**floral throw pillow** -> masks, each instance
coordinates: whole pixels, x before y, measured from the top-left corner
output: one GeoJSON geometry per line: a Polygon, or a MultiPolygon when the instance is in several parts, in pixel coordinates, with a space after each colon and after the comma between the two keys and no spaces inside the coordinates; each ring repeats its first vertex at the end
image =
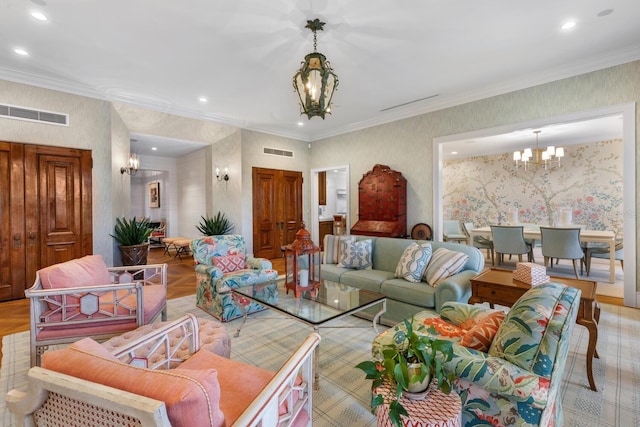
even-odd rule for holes
{"type": "Polygon", "coordinates": [[[398,262],[395,272],[395,277],[401,278],[414,283],[420,282],[427,265],[432,254],[432,246],[428,243],[419,244],[415,242],[406,247],[398,262]]]}
{"type": "Polygon", "coordinates": [[[218,268],[224,273],[228,273],[243,269],[245,268],[245,259],[244,255],[229,255],[225,256],[213,256],[213,265],[218,268]]]}
{"type": "Polygon", "coordinates": [[[459,327],[447,322],[440,318],[436,317],[434,318],[429,318],[425,319],[423,323],[427,327],[433,327],[436,332],[435,338],[440,339],[448,339],[455,342],[460,340],[465,335],[467,331],[459,327]]]}
{"type": "Polygon", "coordinates": [[[500,326],[503,322],[505,317],[505,313],[501,311],[494,311],[480,318],[475,319],[475,325],[468,329],[462,338],[460,344],[468,348],[472,348],[487,353],[490,346],[500,326]]]}
{"type": "Polygon", "coordinates": [[[365,240],[357,241],[341,240],[340,244],[341,248],[340,261],[337,265],[338,267],[358,269],[372,269],[372,239],[367,239],[365,240]]]}
{"type": "Polygon", "coordinates": [[[462,252],[452,251],[445,248],[439,248],[434,251],[424,273],[424,278],[428,284],[434,287],[437,287],[440,281],[459,272],[463,268],[469,257],[462,252]]]}

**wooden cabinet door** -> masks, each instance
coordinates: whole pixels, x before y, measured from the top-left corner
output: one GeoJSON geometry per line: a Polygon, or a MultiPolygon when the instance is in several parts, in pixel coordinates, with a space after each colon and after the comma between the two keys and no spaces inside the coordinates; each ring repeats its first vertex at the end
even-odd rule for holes
{"type": "Polygon", "coordinates": [[[326,171],[320,171],[322,172],[318,172],[318,205],[326,205],[327,203],[326,184],[326,171]]]}
{"type": "Polygon", "coordinates": [[[254,256],[271,259],[281,257],[281,247],[292,242],[302,223],[302,173],[300,172],[260,168],[253,168],[252,177],[253,201],[253,248],[254,256]]]}
{"type": "Polygon", "coordinates": [[[87,151],[34,145],[25,147],[25,174],[27,216],[26,217],[27,262],[26,275],[29,282],[35,280],[35,272],[40,268],[83,256],[92,252],[91,187],[91,153],[87,151]]]}
{"type": "Polygon", "coordinates": [[[0,301],[20,298],[24,297],[24,290],[27,283],[25,276],[25,237],[24,232],[25,224],[24,183],[23,145],[0,142],[0,301]]]}

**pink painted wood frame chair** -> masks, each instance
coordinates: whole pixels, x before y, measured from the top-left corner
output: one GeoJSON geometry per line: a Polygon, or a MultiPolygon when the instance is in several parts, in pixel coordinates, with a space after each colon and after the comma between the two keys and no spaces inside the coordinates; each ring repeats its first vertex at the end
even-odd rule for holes
{"type": "Polygon", "coordinates": [[[30,300],[30,336],[31,366],[39,365],[41,355],[51,345],[70,343],[85,337],[91,337],[97,340],[103,340],[152,322],[161,315],[162,320],[166,320],[167,264],[160,264],[107,268],[101,256],[97,255],[90,255],[47,267],[38,271],[34,285],[25,291],[25,296],[30,300]]]}

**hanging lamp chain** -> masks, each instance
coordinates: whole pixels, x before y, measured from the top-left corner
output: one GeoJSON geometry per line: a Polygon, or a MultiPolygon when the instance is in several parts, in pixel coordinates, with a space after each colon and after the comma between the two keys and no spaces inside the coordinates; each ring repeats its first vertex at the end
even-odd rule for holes
{"type": "Polygon", "coordinates": [[[310,29],[313,33],[314,37],[314,53],[317,52],[317,32],[318,30],[323,31],[323,28],[326,23],[321,21],[317,18],[313,20],[307,20],[307,24],[305,27],[310,29]]]}

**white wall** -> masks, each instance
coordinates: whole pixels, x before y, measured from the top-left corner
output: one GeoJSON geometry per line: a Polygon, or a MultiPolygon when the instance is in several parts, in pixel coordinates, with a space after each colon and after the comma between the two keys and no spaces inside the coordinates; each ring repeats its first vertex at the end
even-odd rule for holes
{"type": "Polygon", "coordinates": [[[205,148],[186,155],[177,159],[177,164],[178,218],[178,229],[177,234],[181,237],[192,238],[199,237],[199,233],[195,227],[201,220],[201,216],[206,215],[206,196],[208,187],[206,177],[206,158],[209,150],[205,148]]]}

